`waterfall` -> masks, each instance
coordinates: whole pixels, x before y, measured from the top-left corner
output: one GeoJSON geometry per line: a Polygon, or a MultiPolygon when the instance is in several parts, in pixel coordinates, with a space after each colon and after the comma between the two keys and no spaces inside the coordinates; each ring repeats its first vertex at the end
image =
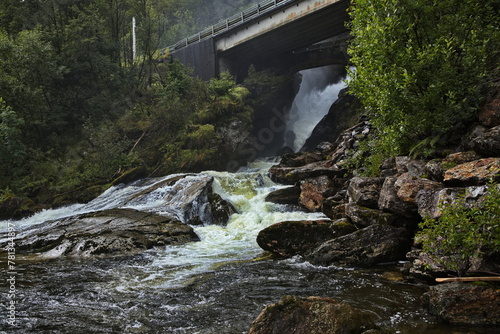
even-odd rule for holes
{"type": "Polygon", "coordinates": [[[347,86],[343,80],[333,83],[328,82],[328,73],[324,67],[305,70],[299,72],[302,77],[300,88],[295,98],[290,111],[285,136],[285,145],[291,148],[296,152],[300,150],[318,123],[328,112],[331,106],[338,97],[339,91],[347,86]]]}

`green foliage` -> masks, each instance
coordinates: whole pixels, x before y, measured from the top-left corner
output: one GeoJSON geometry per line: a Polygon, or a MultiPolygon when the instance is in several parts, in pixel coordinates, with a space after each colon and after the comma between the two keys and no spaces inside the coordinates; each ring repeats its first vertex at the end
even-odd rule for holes
{"type": "Polygon", "coordinates": [[[466,202],[465,195],[461,196],[451,204],[441,206],[442,216],[438,219],[425,218],[420,225],[421,231],[416,238],[422,241],[424,251],[428,253],[448,270],[456,271],[460,275],[465,274],[471,265],[471,261],[475,258],[500,252],[500,186],[492,183],[488,185],[488,192],[477,204],[472,206],[466,202]]]}
{"type": "Polygon", "coordinates": [[[22,142],[20,137],[21,133],[21,128],[24,123],[22,119],[5,103],[0,96],[0,143],[1,141],[0,150],[0,186],[4,185],[5,179],[11,172],[9,169],[13,167],[18,168],[21,166],[26,154],[26,149],[22,142]]]}
{"type": "Polygon", "coordinates": [[[355,67],[351,72],[350,90],[360,98],[368,111],[375,129],[373,138],[375,153],[384,156],[406,154],[419,142],[417,149],[425,154],[433,152],[423,148],[438,143],[432,139],[456,130],[460,125],[471,121],[481,101],[484,91],[499,74],[500,44],[500,19],[497,0],[478,1],[442,0],[356,0],[350,12],[353,40],[349,48],[352,63],[355,67]]]}
{"type": "Polygon", "coordinates": [[[252,1],[248,0],[206,2],[201,0],[65,0],[33,1],[1,0],[0,5],[0,183],[0,188],[21,196],[28,196],[39,202],[50,203],[57,197],[58,204],[77,199],[76,193],[92,193],[84,189],[99,189],[133,169],[155,174],[210,168],[220,159],[222,144],[216,130],[237,118],[250,124],[253,110],[248,106],[248,90],[238,86],[227,72],[209,83],[193,78],[183,65],[162,55],[159,50],[206,26],[197,15],[206,15],[211,25],[221,18],[235,13],[252,1]],[[131,27],[132,16],[136,18],[138,58],[132,62],[131,27]]]}

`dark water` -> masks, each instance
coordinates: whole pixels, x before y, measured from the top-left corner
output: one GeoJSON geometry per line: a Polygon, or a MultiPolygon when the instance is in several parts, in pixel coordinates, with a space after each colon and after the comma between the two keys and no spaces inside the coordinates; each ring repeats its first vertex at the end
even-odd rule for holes
{"type": "MultiPolygon", "coordinates": [[[[141,278],[146,279],[143,268],[151,264],[158,253],[150,252],[136,257],[97,259],[62,259],[33,263],[26,263],[17,265],[16,329],[2,321],[0,329],[8,333],[176,333],[227,334],[246,333],[253,321],[265,305],[276,302],[284,295],[309,296],[313,295],[326,296],[350,303],[375,315],[378,325],[395,333],[411,334],[415,333],[436,334],[485,334],[494,333],[492,329],[457,328],[435,324],[434,319],[421,309],[419,299],[426,290],[424,285],[410,284],[397,281],[399,267],[385,266],[365,270],[314,267],[296,260],[281,260],[271,259],[242,261],[222,264],[177,287],[163,287],[157,284],[141,284],[141,278]]],[[[6,299],[6,270],[1,273],[2,304],[6,299]]]]}
{"type": "MultiPolygon", "coordinates": [[[[398,266],[383,266],[364,270],[314,267],[297,259],[281,260],[264,257],[255,240],[258,232],[271,224],[286,220],[318,219],[322,215],[302,212],[291,212],[265,201],[265,196],[277,186],[259,172],[240,173],[206,172],[214,177],[214,190],[237,207],[239,213],[232,215],[226,227],[210,225],[194,227],[201,241],[180,246],[160,248],[133,257],[93,258],[63,258],[41,261],[25,261],[18,255],[15,260],[15,293],[9,292],[11,285],[5,253],[0,254],[0,290],[2,309],[0,317],[0,333],[157,333],[202,334],[239,334],[247,332],[252,322],[266,305],[277,302],[285,295],[331,297],[372,313],[380,326],[391,333],[414,334],[491,334],[493,330],[454,328],[438,324],[421,308],[420,299],[427,286],[402,282],[398,266]],[[13,299],[15,303],[15,327],[9,326],[7,307],[13,299]]],[[[85,212],[126,206],[159,213],[164,209],[163,194],[168,192],[171,186],[165,185],[152,192],[144,202],[133,203],[129,200],[158,180],[112,188],[90,203],[44,212],[21,222],[0,222],[0,233],[6,230],[7,225],[15,224],[17,230],[43,221],[73,214],[77,211],[85,212]]]]}

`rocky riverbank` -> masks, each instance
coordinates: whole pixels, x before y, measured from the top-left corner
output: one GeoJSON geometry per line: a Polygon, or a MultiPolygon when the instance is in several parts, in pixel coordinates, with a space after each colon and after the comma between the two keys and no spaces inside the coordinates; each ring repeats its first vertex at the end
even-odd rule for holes
{"type": "MultiPolygon", "coordinates": [[[[460,144],[450,148],[449,154],[443,158],[427,160],[415,159],[409,156],[401,156],[386,160],[380,167],[380,177],[361,177],[347,168],[347,159],[355,153],[360,141],[370,132],[369,120],[361,118],[359,123],[343,132],[335,143],[323,142],[311,151],[283,155],[281,163],[270,168],[271,177],[277,182],[291,186],[270,194],[268,200],[273,202],[299,206],[306,210],[323,212],[330,220],[283,222],[270,226],[259,233],[258,242],[263,249],[283,257],[302,256],[305,261],[324,266],[366,267],[381,263],[396,262],[405,263],[402,270],[408,280],[422,280],[433,285],[434,277],[446,277],[449,273],[429,254],[423,251],[415,236],[423,217],[439,218],[444,206],[452,205],[464,193],[466,203],[472,207],[481,202],[493,182],[500,181],[500,119],[499,98],[490,101],[478,114],[478,124],[473,125],[460,144]]],[[[497,310],[500,303],[499,286],[491,284],[475,288],[471,283],[450,283],[431,287],[424,300],[425,307],[442,321],[452,324],[499,326],[497,310]],[[475,312],[470,312],[470,305],[474,305],[475,312]]],[[[293,308],[281,306],[283,301],[263,311],[249,333],[271,333],[275,323],[288,318],[306,301],[300,300],[293,308]],[[281,316],[276,315],[276,309],[281,310],[281,316]]],[[[499,253],[486,257],[476,256],[467,274],[474,275],[480,272],[500,273],[499,253]]],[[[320,320],[317,315],[306,313],[311,317],[305,322],[311,325],[301,332],[313,333],[317,328],[313,324],[320,320]]],[[[307,304],[307,309],[323,307],[324,300],[314,298],[306,303],[317,303],[314,307],[307,304]]],[[[379,333],[373,329],[365,331],[360,327],[358,333],[379,333]]],[[[339,318],[334,316],[331,321],[336,322],[339,318]]],[[[334,330],[327,333],[341,333],[334,330]]]]}

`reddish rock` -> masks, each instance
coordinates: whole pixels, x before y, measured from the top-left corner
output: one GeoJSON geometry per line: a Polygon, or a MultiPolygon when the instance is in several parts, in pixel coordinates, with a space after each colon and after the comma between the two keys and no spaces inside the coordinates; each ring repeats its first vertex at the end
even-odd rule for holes
{"type": "Polygon", "coordinates": [[[500,179],[500,158],[484,158],[456,166],[446,171],[444,177],[444,183],[451,185],[465,186],[474,185],[481,185],[486,183],[493,179],[496,180],[500,179]]]}
{"type": "Polygon", "coordinates": [[[370,313],[357,309],[346,303],[342,303],[330,298],[320,297],[311,297],[303,298],[292,296],[284,296],[278,303],[266,306],[252,324],[248,334],[283,334],[287,333],[300,334],[361,334],[371,330],[376,330],[377,328],[370,313]]]}
{"type": "Polygon", "coordinates": [[[330,189],[333,193],[334,183],[331,179],[326,176],[320,176],[320,177],[305,179],[307,180],[302,181],[300,187],[301,191],[299,199],[299,203],[312,212],[319,211],[321,210],[325,198],[329,197],[329,191],[330,189]]]}
{"type": "Polygon", "coordinates": [[[442,183],[422,178],[415,178],[410,176],[408,172],[399,177],[395,184],[395,186],[399,188],[397,191],[397,196],[404,202],[412,204],[415,204],[415,200],[417,195],[421,190],[428,189],[439,189],[444,187],[442,183]]]}
{"type": "Polygon", "coordinates": [[[352,232],[356,230],[354,226],[345,220],[341,220],[333,222],[328,220],[320,220],[316,221],[287,221],[274,224],[259,232],[257,238],[257,242],[261,248],[276,254],[286,257],[290,257],[298,254],[302,255],[308,251],[317,247],[326,241],[352,232]]]}
{"type": "Polygon", "coordinates": [[[472,151],[467,151],[463,152],[459,152],[450,154],[442,161],[442,165],[446,166],[448,164],[453,164],[457,165],[462,164],[480,159],[481,158],[476,152],[472,151]]]}
{"type": "Polygon", "coordinates": [[[477,114],[478,119],[480,123],[484,126],[488,127],[492,127],[500,125],[500,89],[497,89],[496,94],[491,97],[485,104],[477,114]]]}
{"type": "Polygon", "coordinates": [[[456,325],[493,326],[500,326],[500,289],[486,286],[479,286],[468,283],[449,283],[431,287],[429,292],[424,295],[423,301],[430,313],[436,315],[440,321],[456,325]]]}

